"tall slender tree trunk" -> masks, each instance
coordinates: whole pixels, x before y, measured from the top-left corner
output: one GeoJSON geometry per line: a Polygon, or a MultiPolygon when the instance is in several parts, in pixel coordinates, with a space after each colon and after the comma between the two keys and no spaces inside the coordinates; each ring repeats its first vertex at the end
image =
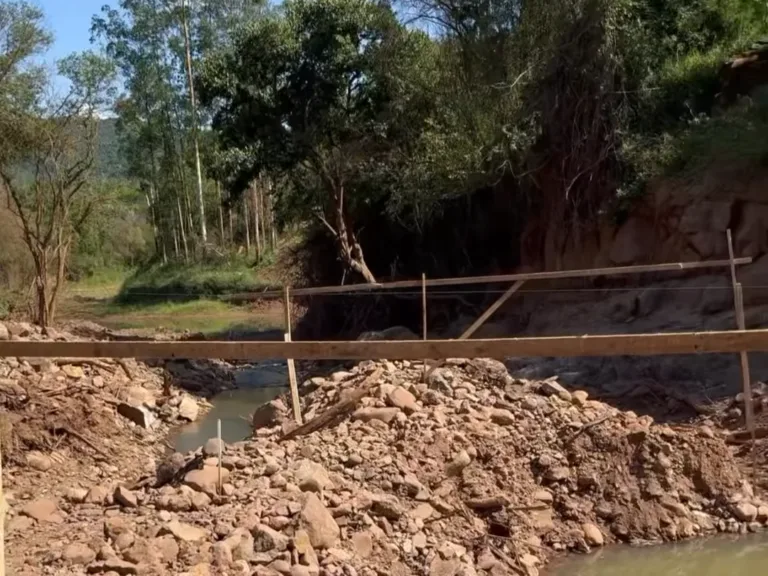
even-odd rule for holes
{"type": "Polygon", "coordinates": [[[220,239],[221,245],[222,247],[226,246],[227,241],[225,235],[223,213],[223,199],[220,182],[216,182],[218,197],[218,215],[219,219],[220,239]]]}
{"type": "Polygon", "coordinates": [[[249,219],[248,202],[247,195],[243,195],[243,201],[244,221],[245,227],[246,249],[246,253],[249,254],[250,252],[250,240],[249,219]]]}
{"type": "Polygon", "coordinates": [[[259,195],[258,197],[260,210],[262,215],[261,220],[262,233],[263,245],[265,249],[268,245],[269,241],[267,233],[268,231],[269,220],[269,216],[266,203],[265,202],[265,195],[263,189],[260,188],[259,195]]]}
{"type": "Polygon", "coordinates": [[[233,222],[233,214],[231,202],[231,198],[228,207],[228,213],[229,233],[229,237],[231,245],[235,246],[235,238],[233,222]]]}
{"type": "Polygon", "coordinates": [[[184,36],[186,57],[186,65],[189,89],[190,108],[193,126],[193,140],[197,179],[198,206],[200,221],[200,231],[203,244],[207,243],[207,228],[206,228],[202,172],[199,148],[199,131],[194,86],[194,80],[192,66],[191,45],[188,22],[188,7],[187,0],[182,0],[182,20],[184,36]]]}
{"type": "Polygon", "coordinates": [[[184,256],[185,262],[189,263],[189,252],[187,238],[184,225],[184,219],[181,202],[177,194],[177,204],[179,220],[180,233],[184,252],[184,256]]]}
{"type": "Polygon", "coordinates": [[[255,183],[251,188],[253,208],[253,216],[255,236],[255,248],[257,260],[260,260],[262,253],[262,235],[259,229],[260,224],[259,187],[258,183],[255,183]]]}
{"type": "Polygon", "coordinates": [[[274,205],[272,196],[271,191],[268,196],[267,200],[269,207],[270,222],[271,242],[272,249],[275,250],[277,247],[277,231],[275,223],[275,216],[274,205]]]}
{"type": "Polygon", "coordinates": [[[174,223],[173,228],[173,232],[174,252],[175,258],[177,261],[180,257],[179,248],[179,241],[177,227],[174,223]]]}

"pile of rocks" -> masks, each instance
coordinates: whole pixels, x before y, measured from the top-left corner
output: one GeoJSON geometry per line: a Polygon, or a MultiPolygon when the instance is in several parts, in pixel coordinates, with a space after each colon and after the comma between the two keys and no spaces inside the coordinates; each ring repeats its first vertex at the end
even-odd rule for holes
{"type": "Polygon", "coordinates": [[[149,484],[119,485],[106,476],[100,484],[42,497],[30,491],[13,500],[12,534],[24,535],[11,546],[17,574],[155,574],[291,576],[357,576],[425,574],[432,576],[534,574],[556,551],[585,551],[613,542],[676,540],[721,531],[742,532],[759,530],[768,519],[768,509],[744,480],[722,439],[708,427],[670,427],[589,399],[585,392],[565,390],[554,378],[543,382],[514,380],[501,363],[489,360],[455,360],[432,372],[423,384],[421,364],[366,362],[349,371],[309,380],[303,386],[303,414],[309,421],[366,390],[358,405],[318,431],[285,441],[284,434],[296,425],[284,419],[280,402],[271,403],[256,420],[262,425],[252,440],[221,447],[214,439],[193,454],[173,455],[149,484]]]}
{"type": "MultiPolygon", "coordinates": [[[[83,461],[115,459],[130,453],[137,439],[152,444],[165,437],[170,427],[197,419],[207,404],[169,384],[166,374],[162,368],[153,368],[132,360],[17,358],[0,358],[0,428],[4,459],[27,464],[44,472],[50,467],[48,452],[70,448],[73,456],[83,461]]],[[[23,323],[0,324],[0,337],[35,341],[75,339],[68,333],[50,330],[44,335],[38,327],[23,323]]]]}

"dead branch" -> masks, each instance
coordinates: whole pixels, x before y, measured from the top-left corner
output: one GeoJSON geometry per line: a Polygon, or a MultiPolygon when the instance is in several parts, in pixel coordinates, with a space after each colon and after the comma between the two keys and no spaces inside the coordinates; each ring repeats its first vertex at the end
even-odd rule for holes
{"type": "Polygon", "coordinates": [[[377,384],[384,370],[379,368],[366,378],[359,387],[345,398],[327,410],[317,417],[306,423],[286,433],[278,440],[282,442],[318,431],[350,413],[356,406],[362,398],[369,394],[371,389],[377,384]]]}

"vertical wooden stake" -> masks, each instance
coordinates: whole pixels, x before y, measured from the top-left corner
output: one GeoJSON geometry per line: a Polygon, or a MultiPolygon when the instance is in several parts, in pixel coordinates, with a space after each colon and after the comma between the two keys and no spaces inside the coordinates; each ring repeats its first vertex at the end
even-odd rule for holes
{"type": "Polygon", "coordinates": [[[218,450],[218,486],[219,494],[223,494],[222,467],[222,442],[221,421],[219,418],[217,421],[217,428],[218,450]]]}
{"type": "MultiPolygon", "coordinates": [[[[742,351],[740,354],[740,360],[742,379],[742,391],[744,398],[744,402],[745,420],[746,428],[751,437],[751,450],[753,474],[753,483],[755,479],[756,469],[754,412],[751,384],[751,378],[747,351],[742,351]]],[[[737,282],[736,278],[734,258],[734,253],[731,230],[727,229],[727,239],[731,269],[731,273],[734,296],[734,302],[737,327],[741,331],[746,330],[745,317],[743,303],[743,293],[741,284],[737,282]]]]}
{"type": "MultiPolygon", "coordinates": [[[[426,276],[423,272],[422,277],[422,322],[423,340],[427,341],[427,309],[426,286],[426,276]]],[[[426,381],[428,367],[427,364],[427,360],[424,360],[422,379],[425,383],[426,381]]]]}
{"type": "Polygon", "coordinates": [[[6,510],[6,504],[3,487],[2,476],[2,446],[0,446],[0,576],[5,576],[6,573],[5,568],[5,558],[4,535],[4,529],[6,510]]]}
{"type": "MultiPolygon", "coordinates": [[[[289,381],[291,396],[292,406],[295,420],[300,426],[303,422],[301,414],[300,401],[298,390],[295,364],[294,360],[289,358],[287,361],[289,381]]],[[[285,333],[284,338],[285,342],[292,342],[291,329],[290,289],[285,285],[284,292],[285,333]]]]}

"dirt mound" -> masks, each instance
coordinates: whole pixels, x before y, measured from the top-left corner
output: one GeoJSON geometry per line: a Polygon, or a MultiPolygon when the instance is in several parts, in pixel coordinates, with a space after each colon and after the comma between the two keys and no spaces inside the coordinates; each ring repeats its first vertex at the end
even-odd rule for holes
{"type": "Polygon", "coordinates": [[[260,411],[258,420],[269,427],[258,429],[253,439],[220,448],[215,439],[188,455],[174,454],[147,478],[148,467],[118,459],[118,466],[101,466],[97,473],[59,478],[61,468],[33,469],[33,462],[11,469],[9,538],[12,564],[17,575],[106,573],[163,574],[327,575],[331,576],[515,574],[534,576],[553,553],[586,550],[614,542],[677,540],[723,531],[759,530],[768,519],[768,509],[744,479],[723,440],[708,427],[656,425],[650,416],[638,416],[589,399],[583,391],[567,391],[554,379],[539,381],[512,378],[503,364],[490,360],[451,360],[421,383],[422,367],[419,363],[366,362],[346,372],[311,379],[303,384],[303,415],[312,432],[304,435],[288,417],[287,402],[275,401],[260,411]]]}
{"type": "MultiPolygon", "coordinates": [[[[136,445],[151,446],[166,435],[170,427],[179,421],[179,408],[185,399],[178,390],[168,387],[163,368],[152,368],[132,360],[86,359],[0,358],[0,418],[2,435],[3,459],[18,464],[25,464],[30,451],[48,453],[66,450],[80,462],[89,462],[129,458],[137,453],[136,445]]],[[[40,341],[51,339],[74,339],[70,333],[50,331],[50,335],[44,335],[35,327],[25,324],[8,324],[8,331],[13,338],[40,341]]],[[[197,401],[187,396],[186,403],[194,402],[197,409],[197,401]]]]}

